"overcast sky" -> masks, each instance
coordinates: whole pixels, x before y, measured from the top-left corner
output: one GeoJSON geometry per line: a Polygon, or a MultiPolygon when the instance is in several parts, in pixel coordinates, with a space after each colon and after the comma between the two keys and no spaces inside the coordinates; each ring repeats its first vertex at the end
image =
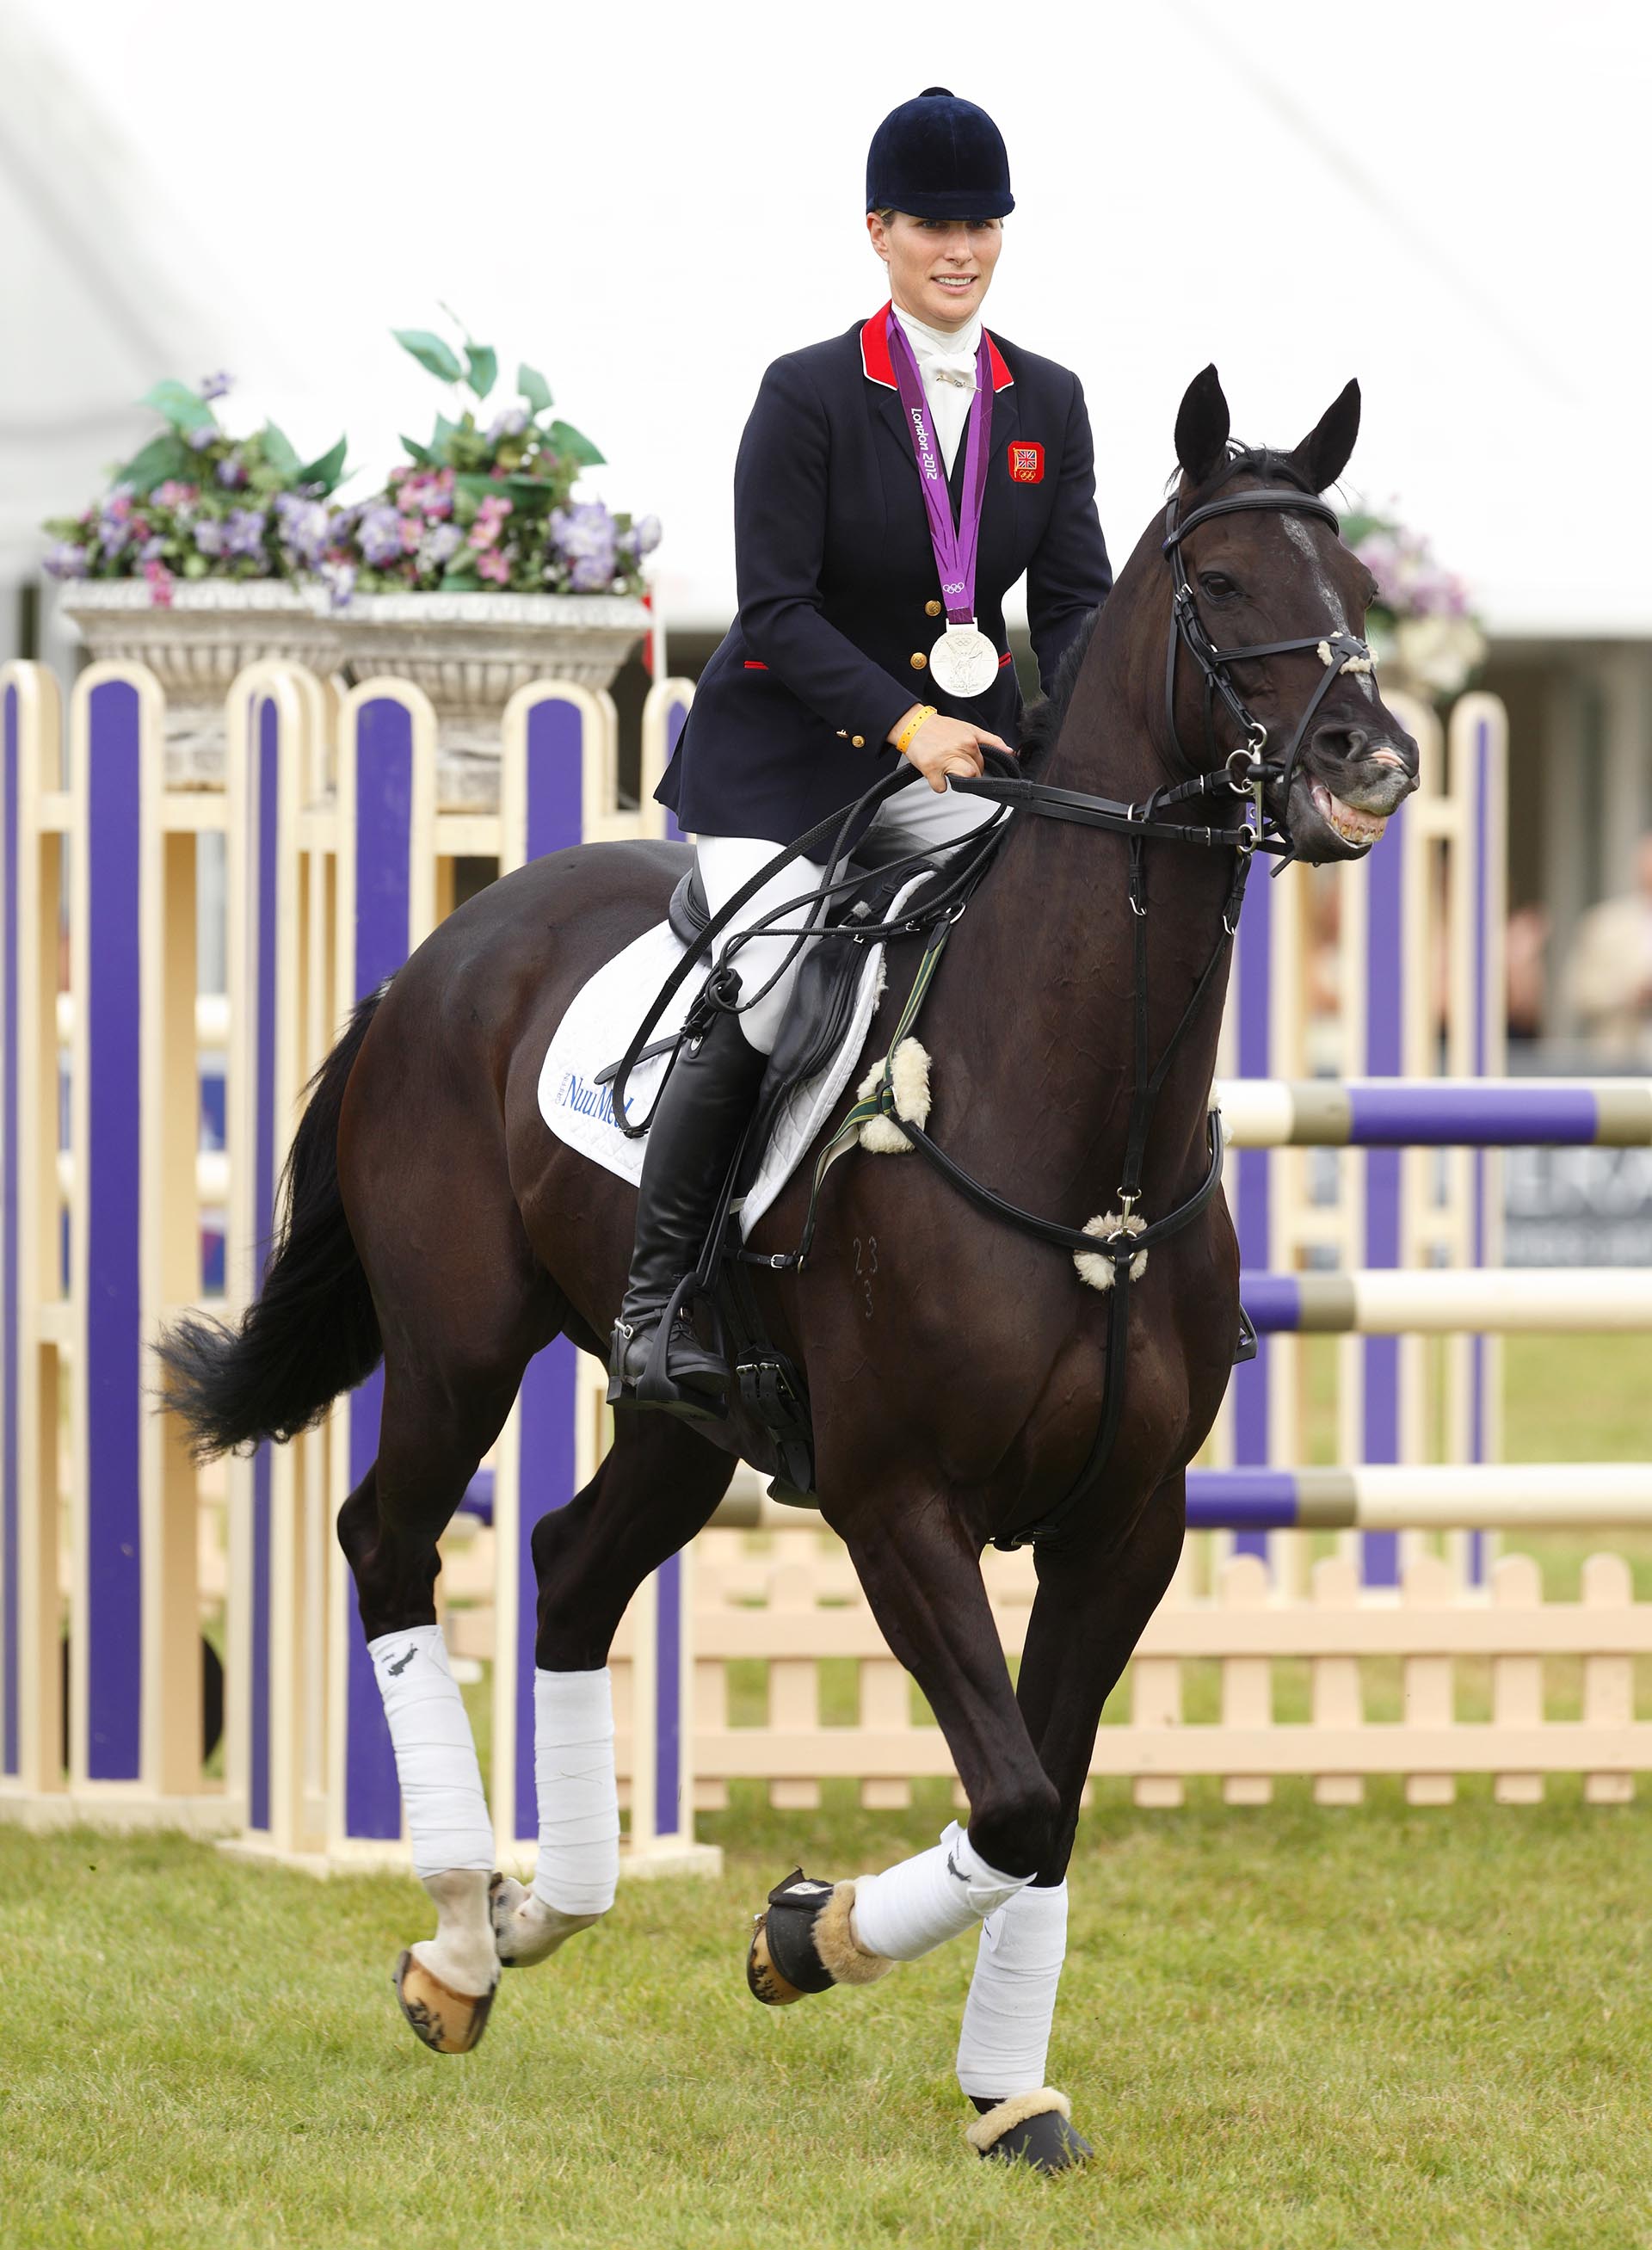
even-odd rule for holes
{"type": "Polygon", "coordinates": [[[1218,362],[1241,437],[1294,443],[1351,373],[1365,387],[1365,426],[1348,483],[1427,529],[1496,625],[1652,632],[1648,405],[1652,10],[1642,0],[1398,0],[1361,13],[1303,0],[922,7],[619,6],[287,0],[280,9],[164,0],[11,0],[132,142],[131,198],[179,281],[218,311],[245,410],[273,410],[305,452],[348,426],[355,460],[382,474],[401,427],[423,434],[441,395],[387,339],[391,325],[434,325],[446,299],[511,368],[528,358],[610,459],[589,488],[667,525],[658,561],[668,615],[721,625],[733,606],[729,484],[738,433],[767,361],[865,317],[884,297],[861,215],[866,141],[887,108],[936,81],[989,107],[1006,135],[1016,197],[987,324],[1082,373],[1096,433],[1102,517],[1116,552],[1129,550],[1164,484],[1177,399],[1200,365],[1218,362]]]}

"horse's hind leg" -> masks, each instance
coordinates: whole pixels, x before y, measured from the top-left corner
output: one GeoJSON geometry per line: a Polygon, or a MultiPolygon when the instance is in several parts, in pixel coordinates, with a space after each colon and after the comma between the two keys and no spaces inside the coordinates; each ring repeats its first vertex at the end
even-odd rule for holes
{"type": "Polygon", "coordinates": [[[538,1857],[532,1887],[501,1880],[494,1894],[494,1932],[501,1961],[526,1966],[543,1958],[612,1906],[618,1871],[619,1818],[614,1775],[608,1653],[626,1607],[643,1580],[702,1529],[726,1490],[736,1464],[679,1418],[651,1414],[616,1416],[614,1446],[590,1484],[571,1503],[541,1518],[531,1536],[539,1596],[536,1658],[536,1763],[539,1825],[538,1857]]]}
{"type": "Polygon", "coordinates": [[[549,1287],[501,1256],[480,1275],[414,1273],[411,1260],[397,1258],[392,1283],[375,1273],[376,1294],[386,1308],[384,1385],[378,1458],[339,1513],[338,1535],[355,1577],[361,1618],[391,1732],[415,1869],[438,1910],[437,1934],[403,1954],[394,1977],[399,2001],[418,2036],[440,2052],[462,2052],[475,2045],[485,2026],[497,1972],[487,1901],[494,1840],[472,1733],[436,1618],[432,1588],[439,1568],[436,1544],[508,1413],[530,1353],[556,1325],[549,1287]]]}

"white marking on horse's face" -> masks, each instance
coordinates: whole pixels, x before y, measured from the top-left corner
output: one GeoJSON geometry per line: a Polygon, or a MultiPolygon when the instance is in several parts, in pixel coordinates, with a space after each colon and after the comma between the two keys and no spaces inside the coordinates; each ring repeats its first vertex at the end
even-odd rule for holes
{"type": "MultiPolygon", "coordinates": [[[[1354,628],[1349,624],[1344,599],[1332,580],[1317,533],[1317,527],[1294,512],[1282,511],[1282,519],[1286,536],[1305,558],[1310,567],[1314,601],[1320,612],[1322,634],[1326,639],[1338,634],[1353,634],[1354,628]]],[[[1379,701],[1374,679],[1369,673],[1349,675],[1374,703],[1379,701]]]]}

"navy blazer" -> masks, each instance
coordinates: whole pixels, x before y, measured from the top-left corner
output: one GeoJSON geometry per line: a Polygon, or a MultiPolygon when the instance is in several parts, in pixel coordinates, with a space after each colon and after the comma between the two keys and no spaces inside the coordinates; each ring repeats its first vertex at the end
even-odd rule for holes
{"type": "MultiPolygon", "coordinates": [[[[923,701],[1014,742],[1021,706],[1001,611],[1006,590],[1026,572],[1033,648],[1047,689],[1064,648],[1109,590],[1112,576],[1095,503],[1092,434],[1078,377],[1058,364],[989,335],[993,382],[990,452],[977,560],[977,625],[1001,652],[999,679],[985,694],[964,701],[941,694],[929,674],[926,658],[944,622],[921,483],[889,358],[886,309],[841,335],[778,359],[768,369],[740,444],[735,480],[738,618],[707,665],[674,756],[656,794],[687,831],[788,841],[863,794],[895,755],[887,738],[906,710],[923,701]]],[[[967,449],[961,437],[950,480],[955,518],[967,449]]]]}

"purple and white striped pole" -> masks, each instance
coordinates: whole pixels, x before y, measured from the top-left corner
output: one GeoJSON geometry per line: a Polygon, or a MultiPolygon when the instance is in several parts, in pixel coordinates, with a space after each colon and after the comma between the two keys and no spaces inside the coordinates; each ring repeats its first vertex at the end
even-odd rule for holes
{"type": "MultiPolygon", "coordinates": [[[[422,692],[404,683],[379,680],[351,693],[341,712],[338,756],[338,1017],[390,977],[427,934],[434,920],[436,758],[434,716],[422,692]]],[[[329,1845],[384,1846],[401,1838],[402,1812],[394,1757],[379,1690],[360,1628],[349,1574],[335,1555],[335,1630],[342,1631],[342,1770],[335,1770],[329,1845]]],[[[377,1453],[384,1378],[381,1367],[349,1397],[335,1422],[345,1459],[341,1487],[352,1490],[365,1478],[377,1453]]]]}

